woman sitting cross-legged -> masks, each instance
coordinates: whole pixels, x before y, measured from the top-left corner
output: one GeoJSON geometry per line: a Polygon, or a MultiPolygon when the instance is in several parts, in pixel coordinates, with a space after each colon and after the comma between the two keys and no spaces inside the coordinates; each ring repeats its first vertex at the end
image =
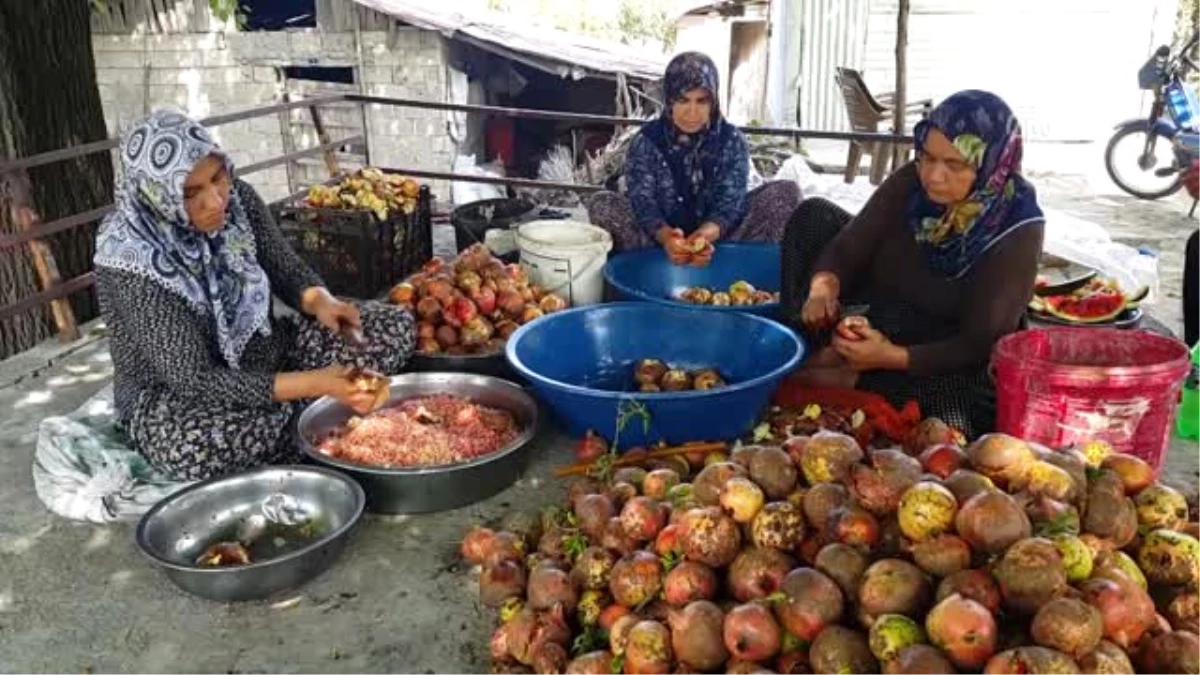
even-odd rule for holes
{"type": "Polygon", "coordinates": [[[924,416],[937,416],[971,436],[991,430],[994,423],[994,394],[986,368],[997,339],[1020,328],[1035,282],[1043,241],[1044,219],[1033,187],[1020,175],[1022,142],[1019,124],[1007,105],[992,93],[965,90],[948,98],[914,129],[917,159],[886,179],[859,214],[853,217],[829,201],[809,198],[798,207],[783,241],[783,302],[787,318],[806,333],[817,352],[799,375],[801,385],[869,389],[899,404],[916,399],[924,416]],[[866,315],[843,317],[843,309],[856,304],[866,315]]]}
{"type": "Polygon", "coordinates": [[[359,307],[333,298],[317,275],[290,249],[257,193],[235,177],[233,165],[200,124],[177,112],[157,111],[128,130],[119,149],[123,174],[117,191],[115,212],[104,220],[97,237],[95,263],[99,296],[108,323],[115,374],[114,396],[118,417],[135,447],[157,469],[177,480],[195,480],[300,458],[292,429],[304,402],[329,395],[361,414],[375,406],[375,394],[360,388],[356,368],[390,375],[401,371],[415,345],[415,322],[408,311],[370,302],[359,307]],[[275,317],[272,310],[273,293],[302,316],[275,317]]]}
{"type": "Polygon", "coordinates": [[[800,199],[799,187],[792,181],[772,181],[748,193],[749,150],[742,132],[723,118],[718,102],[718,74],[713,61],[701,53],[687,52],[672,59],[664,76],[665,109],[661,117],[646,124],[631,142],[624,168],[629,197],[604,191],[590,198],[587,208],[591,222],[611,233],[616,251],[661,246],[674,262],[705,265],[710,255],[694,256],[690,245],[724,241],[751,241],[780,242],[785,225],[800,199]]]}

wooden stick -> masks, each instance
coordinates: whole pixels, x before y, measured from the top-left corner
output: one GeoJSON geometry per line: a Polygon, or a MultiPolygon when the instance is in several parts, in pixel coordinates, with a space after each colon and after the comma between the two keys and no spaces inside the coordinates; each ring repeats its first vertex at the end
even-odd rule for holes
{"type": "MultiPolygon", "coordinates": [[[[653,459],[659,459],[698,452],[710,453],[723,451],[728,449],[728,445],[723,442],[698,442],[681,445],[661,448],[649,452],[645,455],[630,457],[622,456],[613,462],[613,467],[619,467],[635,465],[653,459]]],[[[580,475],[584,475],[595,466],[595,461],[584,463],[577,463],[555,469],[553,474],[559,478],[580,475]]]]}

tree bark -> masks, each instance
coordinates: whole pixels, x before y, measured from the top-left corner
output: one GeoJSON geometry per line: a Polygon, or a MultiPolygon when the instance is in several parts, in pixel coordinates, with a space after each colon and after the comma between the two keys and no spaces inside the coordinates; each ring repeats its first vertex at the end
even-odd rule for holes
{"type": "MultiPolygon", "coordinates": [[[[893,104],[893,134],[904,134],[906,125],[906,59],[908,24],[910,9],[910,0],[898,0],[899,4],[897,19],[897,34],[895,48],[895,92],[893,104]]],[[[893,146],[892,169],[894,170],[902,164],[907,153],[904,145],[898,143],[893,146]]]]}
{"type": "MultiPolygon", "coordinates": [[[[95,73],[89,21],[90,3],[85,0],[0,1],[0,158],[11,159],[100,140],[108,136],[95,73]]],[[[113,167],[111,155],[106,152],[29,169],[27,177],[30,188],[30,204],[45,222],[111,203],[113,192],[113,167]]],[[[64,281],[91,270],[96,222],[47,238],[64,281]]],[[[0,358],[25,350],[51,334],[48,307],[41,307],[0,323],[0,358]]],[[[39,291],[26,247],[0,252],[0,307],[39,291]]],[[[72,308],[81,322],[99,315],[94,291],[90,289],[71,297],[72,308]]],[[[0,231],[15,232],[12,204],[0,193],[0,231]]]]}

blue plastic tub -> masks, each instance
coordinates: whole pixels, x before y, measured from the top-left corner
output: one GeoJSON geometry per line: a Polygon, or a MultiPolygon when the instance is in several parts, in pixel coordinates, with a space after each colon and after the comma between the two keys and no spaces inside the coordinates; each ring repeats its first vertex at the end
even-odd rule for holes
{"type": "Polygon", "coordinates": [[[693,308],[716,313],[750,313],[773,318],[779,315],[779,303],[747,306],[699,306],[676,299],[681,292],[690,287],[699,286],[724,290],[736,281],[744,280],[761,290],[776,292],[781,291],[781,266],[779,245],[771,243],[718,243],[711,264],[703,268],[673,265],[660,247],[632,250],[615,255],[608,262],[603,271],[605,280],[616,293],[617,299],[642,301],[671,306],[693,308]]]}
{"type": "Polygon", "coordinates": [[[618,441],[621,449],[664,441],[671,443],[732,439],[750,431],[783,377],[797,367],[806,351],[802,340],[787,328],[771,320],[746,313],[705,311],[646,303],[614,303],[563,311],[526,324],[510,337],[505,351],[511,366],[524,377],[572,435],[581,435],[591,428],[610,440],[616,432],[618,416],[634,402],[644,405],[649,413],[648,429],[638,417],[625,426],[618,441]],[[642,358],[657,358],[687,370],[715,366],[731,384],[716,390],[667,393],[642,393],[635,390],[633,375],[634,364],[642,358]]]}

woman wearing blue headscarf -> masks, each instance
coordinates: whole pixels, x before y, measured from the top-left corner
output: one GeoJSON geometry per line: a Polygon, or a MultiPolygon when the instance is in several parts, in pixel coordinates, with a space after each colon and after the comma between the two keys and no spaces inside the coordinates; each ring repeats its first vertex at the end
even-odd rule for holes
{"type": "Polygon", "coordinates": [[[660,245],[674,262],[706,263],[690,256],[686,243],[702,239],[709,243],[724,240],[778,242],[800,196],[798,186],[792,181],[771,182],[748,193],[749,149],[741,131],[723,118],[719,106],[717,70],[711,59],[701,53],[689,52],[676,56],[668,65],[663,82],[665,104],[662,116],[645,124],[629,147],[624,173],[629,197],[609,192],[599,193],[588,202],[589,220],[612,233],[616,251],[660,245]]]}
{"type": "Polygon", "coordinates": [[[291,430],[304,401],[329,395],[362,414],[375,406],[375,395],[359,387],[354,368],[394,374],[405,364],[415,345],[415,322],[407,311],[370,302],[359,307],[334,299],[321,280],[289,247],[258,194],[235,176],[233,164],[200,124],[174,111],[158,111],[129,128],[120,145],[121,178],[113,211],[100,226],[94,260],[101,303],[107,321],[115,373],[114,398],[118,416],[134,446],[156,469],[177,480],[196,480],[266,464],[300,459],[291,430]],[[272,311],[273,294],[300,314],[276,318],[272,311]]]}
{"type": "Polygon", "coordinates": [[[994,423],[993,394],[986,371],[992,348],[999,338],[1019,329],[1034,287],[1043,240],[1044,219],[1033,187],[1021,176],[1022,140],[1019,123],[1002,99],[984,91],[963,91],[950,96],[914,128],[916,160],[890,176],[854,218],[826,200],[808,199],[799,206],[785,236],[783,304],[790,320],[808,335],[815,349],[825,343],[801,373],[801,381],[814,386],[855,387],[881,393],[897,404],[916,399],[925,415],[940,417],[970,435],[989,431],[994,423]],[[844,306],[866,306],[865,316],[842,317],[844,306]]]}

